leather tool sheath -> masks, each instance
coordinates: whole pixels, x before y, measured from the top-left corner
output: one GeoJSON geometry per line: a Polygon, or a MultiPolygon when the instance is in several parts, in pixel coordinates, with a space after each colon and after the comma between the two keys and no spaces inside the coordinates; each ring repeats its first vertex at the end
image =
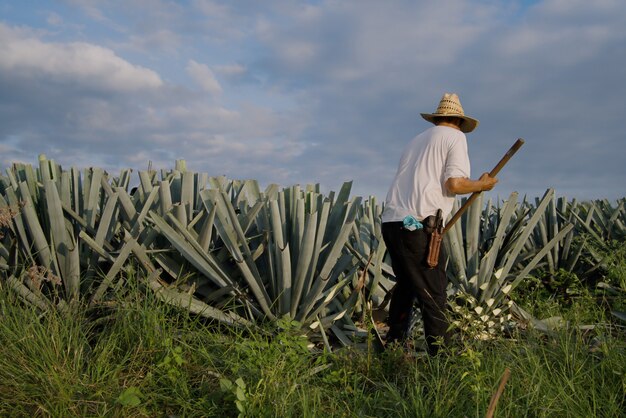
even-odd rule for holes
{"type": "Polygon", "coordinates": [[[438,264],[440,251],[443,238],[443,225],[442,210],[439,208],[435,217],[435,224],[431,231],[427,230],[429,233],[429,246],[427,258],[427,265],[431,268],[435,268],[438,264]]]}

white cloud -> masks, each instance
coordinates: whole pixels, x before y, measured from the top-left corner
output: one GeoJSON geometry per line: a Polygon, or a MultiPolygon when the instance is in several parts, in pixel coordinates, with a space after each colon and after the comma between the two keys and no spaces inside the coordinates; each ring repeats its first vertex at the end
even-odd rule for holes
{"type": "Polygon", "coordinates": [[[100,2],[97,0],[65,0],[75,6],[79,8],[88,16],[93,19],[97,21],[103,22],[108,20],[98,6],[100,2]]]}
{"type": "Polygon", "coordinates": [[[175,53],[184,43],[181,35],[169,29],[162,28],[142,34],[129,36],[128,41],[120,45],[121,48],[148,53],[160,50],[170,53],[175,53]]]}
{"type": "Polygon", "coordinates": [[[193,60],[189,60],[186,70],[195,82],[206,92],[212,95],[218,95],[222,92],[222,88],[211,69],[207,65],[199,63],[193,60]]]}
{"type": "Polygon", "coordinates": [[[227,77],[233,77],[240,76],[246,73],[247,71],[246,67],[242,65],[238,64],[234,64],[230,65],[215,66],[215,70],[218,74],[223,75],[227,77]]]}
{"type": "Polygon", "coordinates": [[[26,31],[14,29],[0,22],[0,69],[5,72],[10,72],[17,75],[48,78],[56,82],[77,84],[91,88],[118,91],[135,91],[160,87],[163,83],[159,75],[152,70],[132,64],[116,55],[114,51],[97,45],[83,42],[61,43],[49,43],[42,41],[26,31]]]}
{"type": "Polygon", "coordinates": [[[306,3],[281,0],[254,1],[195,0],[176,2],[168,0],[70,0],[86,13],[67,13],[67,8],[48,7],[59,15],[48,20],[54,32],[43,33],[0,26],[0,150],[22,160],[31,152],[47,152],[74,164],[143,165],[147,159],[169,167],[174,158],[185,158],[194,170],[287,183],[321,182],[323,186],[354,178],[357,193],[384,195],[404,143],[426,125],[418,112],[433,110],[443,91],[458,91],[468,112],[482,121],[479,131],[470,137],[470,155],[476,172],[489,168],[509,144],[507,138],[525,137],[527,144],[504,171],[497,192],[505,196],[514,188],[533,197],[549,187],[562,188],[578,196],[595,196],[623,191],[623,98],[626,94],[623,81],[626,6],[623,0],[554,0],[522,1],[442,0],[438,2],[395,1],[393,7],[378,0],[325,0],[306,3]],[[81,43],[50,43],[55,39],[88,41],[81,43]],[[184,87],[192,80],[197,91],[184,87]],[[602,178],[593,167],[602,167],[602,178]]]}
{"type": "MultiPolygon", "coordinates": [[[[267,172],[287,176],[292,170],[288,163],[302,153],[303,147],[296,129],[298,118],[262,105],[253,105],[244,97],[230,108],[211,101],[183,86],[163,81],[157,73],[120,58],[110,49],[89,43],[51,43],[43,40],[49,33],[0,25],[0,124],[0,159],[3,165],[15,161],[27,161],[42,152],[65,166],[100,166],[113,173],[123,167],[144,167],[150,161],[162,168],[170,167],[177,158],[184,158],[198,170],[239,178],[244,177],[277,182],[267,172]],[[261,168],[278,162],[286,166],[258,172],[261,168]]],[[[221,94],[222,88],[210,67],[191,59],[186,66],[189,75],[209,94],[221,94]]],[[[236,78],[247,72],[243,65],[227,65],[215,70],[236,78]]]]}

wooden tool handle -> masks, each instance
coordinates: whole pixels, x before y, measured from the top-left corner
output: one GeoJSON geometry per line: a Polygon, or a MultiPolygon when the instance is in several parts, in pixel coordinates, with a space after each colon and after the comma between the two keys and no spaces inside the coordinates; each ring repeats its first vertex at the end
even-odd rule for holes
{"type": "MultiPolygon", "coordinates": [[[[491,171],[489,174],[491,177],[495,177],[499,172],[502,168],[519,149],[524,144],[524,140],[522,138],[518,138],[517,140],[498,163],[491,171]]],[[[480,193],[479,191],[475,193],[480,193]]]]}
{"type": "MultiPolygon", "coordinates": [[[[490,177],[495,177],[499,172],[502,168],[519,149],[524,143],[524,141],[522,138],[518,138],[517,140],[493,169],[489,173],[490,177]]],[[[447,232],[469,207],[478,196],[481,192],[473,192],[467,200],[462,206],[453,216],[443,229],[443,233],[447,232]]]]}

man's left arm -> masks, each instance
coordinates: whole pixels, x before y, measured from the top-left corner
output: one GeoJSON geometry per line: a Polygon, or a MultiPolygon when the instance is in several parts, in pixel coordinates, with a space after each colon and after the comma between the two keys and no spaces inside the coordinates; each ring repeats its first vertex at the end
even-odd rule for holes
{"type": "Polygon", "coordinates": [[[483,173],[478,180],[472,180],[468,178],[460,177],[449,177],[445,183],[445,186],[448,192],[455,194],[465,194],[492,190],[495,185],[498,181],[496,178],[490,176],[489,173],[483,173]]]}

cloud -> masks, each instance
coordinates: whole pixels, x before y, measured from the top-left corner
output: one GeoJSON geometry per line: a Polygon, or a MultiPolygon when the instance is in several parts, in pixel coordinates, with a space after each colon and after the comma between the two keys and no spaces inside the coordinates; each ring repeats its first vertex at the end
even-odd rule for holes
{"type": "Polygon", "coordinates": [[[119,48],[135,51],[143,52],[147,53],[151,51],[163,51],[175,54],[184,43],[182,36],[175,32],[169,29],[158,29],[156,30],[131,36],[123,43],[119,44],[119,48]]]}
{"type": "MultiPolygon", "coordinates": [[[[114,173],[122,167],[144,168],[149,161],[160,168],[170,167],[176,159],[186,159],[192,169],[239,178],[256,178],[262,181],[289,181],[289,163],[303,151],[299,136],[299,118],[292,111],[281,112],[243,100],[235,107],[228,107],[216,101],[206,101],[208,95],[220,94],[223,90],[209,66],[190,59],[184,68],[204,89],[200,92],[166,81],[156,72],[119,57],[113,50],[89,43],[44,41],[45,33],[26,28],[20,29],[3,24],[0,28],[1,37],[0,78],[0,135],[1,163],[6,166],[13,161],[31,161],[41,152],[65,166],[100,166],[114,173]],[[271,179],[270,172],[283,177],[271,179]],[[277,163],[285,167],[271,167],[277,163]]],[[[242,66],[221,68],[225,72],[235,75],[244,71],[242,66]]]]}
{"type": "Polygon", "coordinates": [[[79,8],[88,16],[92,19],[96,20],[101,22],[108,21],[101,9],[102,4],[97,0],[64,0],[74,6],[79,8]]]}
{"type": "Polygon", "coordinates": [[[245,66],[238,64],[234,64],[230,65],[226,65],[216,66],[215,68],[216,72],[226,76],[239,76],[243,74],[247,71],[245,67],[245,66]]]}
{"type": "Polygon", "coordinates": [[[132,64],[116,55],[112,50],[96,45],[82,42],[62,43],[50,43],[42,41],[27,31],[12,28],[0,22],[0,69],[4,72],[25,77],[46,77],[56,82],[78,84],[94,89],[121,91],[132,91],[159,88],[163,83],[158,74],[151,70],[132,64]]]}
{"type": "Polygon", "coordinates": [[[518,136],[526,139],[526,144],[502,172],[496,193],[506,197],[513,189],[536,197],[550,186],[579,198],[614,197],[623,193],[624,163],[623,107],[626,28],[626,5],[620,0],[543,0],[528,2],[445,0],[438,2],[396,1],[393,8],[376,0],[289,2],[284,0],[240,1],[195,0],[187,3],[139,0],[108,2],[74,0],[90,18],[64,13],[63,8],[49,7],[63,25],[53,33],[5,24],[0,25],[0,142],[5,160],[46,150],[75,164],[100,162],[110,167],[134,165],[147,158],[160,165],[184,157],[193,169],[286,184],[318,182],[335,191],[342,181],[354,179],[354,193],[384,197],[404,145],[418,132],[429,126],[418,113],[433,110],[444,91],[458,92],[467,112],[481,121],[479,129],[468,137],[474,175],[489,170],[518,136]],[[191,79],[198,88],[186,87],[191,79]]]}
{"type": "Polygon", "coordinates": [[[187,72],[198,85],[206,92],[212,95],[217,95],[222,93],[222,88],[211,69],[207,65],[199,63],[193,60],[190,60],[186,68],[187,72]]]}
{"type": "Polygon", "coordinates": [[[459,92],[467,111],[481,119],[481,128],[470,136],[470,150],[475,175],[489,170],[519,135],[527,139],[526,145],[501,175],[500,192],[506,195],[514,187],[523,193],[540,196],[546,188],[562,186],[569,194],[579,184],[578,197],[615,196],[623,191],[620,178],[626,177],[626,171],[617,154],[608,150],[624,149],[621,130],[622,104],[626,90],[619,74],[626,64],[626,56],[620,52],[626,39],[626,6],[616,1],[602,1],[598,8],[592,3],[544,0],[522,10],[504,3],[448,1],[437,3],[400,2],[394,9],[378,2],[321,2],[314,13],[288,8],[283,17],[262,18],[256,27],[261,46],[261,58],[251,71],[262,69],[272,84],[291,94],[310,117],[308,127],[302,134],[308,144],[318,144],[307,148],[306,158],[300,159],[299,171],[315,173],[316,178],[327,183],[353,178],[360,193],[384,196],[404,144],[428,124],[420,119],[419,112],[434,110],[443,91],[459,92]],[[604,167],[612,176],[600,175],[596,167],[604,167]],[[324,161],[324,170],[319,170],[319,161],[324,161]]]}

